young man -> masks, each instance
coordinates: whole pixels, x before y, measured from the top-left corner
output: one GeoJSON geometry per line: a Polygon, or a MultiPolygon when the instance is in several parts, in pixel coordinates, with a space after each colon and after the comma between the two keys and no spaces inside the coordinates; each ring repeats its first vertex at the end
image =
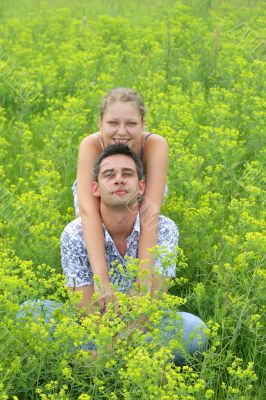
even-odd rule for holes
{"type": "MultiPolygon", "coordinates": [[[[99,155],[94,166],[94,181],[91,189],[95,198],[99,199],[100,214],[102,218],[105,241],[105,251],[107,264],[109,268],[109,277],[99,276],[100,281],[104,279],[109,279],[110,293],[100,293],[100,305],[103,310],[113,294],[111,283],[115,285],[117,290],[128,293],[132,287],[133,280],[127,269],[127,263],[125,256],[138,258],[138,241],[140,233],[139,208],[139,197],[143,194],[145,187],[142,164],[138,156],[126,146],[117,144],[109,147],[99,155]],[[117,266],[122,264],[122,270],[117,266]]],[[[80,290],[83,294],[80,307],[87,307],[91,304],[94,291],[97,290],[93,280],[93,272],[90,265],[82,233],[81,218],[77,218],[65,227],[61,239],[61,251],[63,271],[67,278],[68,286],[74,290],[80,290]]],[[[178,242],[178,230],[174,222],[167,217],[159,216],[158,245],[165,247],[171,252],[175,252],[175,247],[178,242]]],[[[158,258],[155,262],[155,267],[160,270],[162,276],[175,277],[175,265],[169,265],[164,272],[158,258]]],[[[158,288],[158,276],[153,275],[152,284],[154,289],[158,288]]]]}

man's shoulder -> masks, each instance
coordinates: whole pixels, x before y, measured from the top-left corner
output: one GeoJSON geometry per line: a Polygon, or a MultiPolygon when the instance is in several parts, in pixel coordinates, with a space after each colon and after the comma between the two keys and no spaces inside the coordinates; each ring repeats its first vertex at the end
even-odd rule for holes
{"type": "Polygon", "coordinates": [[[165,227],[169,227],[176,228],[177,230],[177,226],[175,222],[171,219],[165,216],[161,215],[159,215],[159,228],[162,227],[167,226],[165,227]]]}
{"type": "Polygon", "coordinates": [[[75,233],[80,233],[82,232],[81,217],[78,217],[66,225],[63,231],[62,235],[70,234],[75,233]]]}
{"type": "Polygon", "coordinates": [[[170,244],[170,242],[174,242],[177,244],[179,236],[179,233],[178,228],[175,222],[169,218],[162,215],[159,216],[158,231],[158,243],[159,245],[163,244],[168,245],[166,244],[170,244]]]}

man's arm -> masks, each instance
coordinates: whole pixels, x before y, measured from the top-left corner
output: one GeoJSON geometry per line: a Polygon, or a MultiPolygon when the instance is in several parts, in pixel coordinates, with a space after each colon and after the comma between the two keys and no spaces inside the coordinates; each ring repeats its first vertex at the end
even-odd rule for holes
{"type": "Polygon", "coordinates": [[[82,293],[82,297],[81,300],[78,305],[78,309],[82,310],[85,316],[86,315],[93,313],[95,310],[95,306],[92,301],[93,297],[94,292],[95,293],[93,285],[89,285],[85,286],[76,288],[71,288],[70,290],[74,292],[80,292],[82,293]]]}
{"type": "Polygon", "coordinates": [[[63,272],[67,279],[67,285],[72,292],[81,292],[82,294],[81,300],[77,307],[83,308],[90,312],[94,290],[93,273],[88,259],[87,252],[83,239],[83,236],[81,224],[81,219],[77,218],[66,226],[61,236],[60,245],[61,243],[61,260],[63,272]]]}

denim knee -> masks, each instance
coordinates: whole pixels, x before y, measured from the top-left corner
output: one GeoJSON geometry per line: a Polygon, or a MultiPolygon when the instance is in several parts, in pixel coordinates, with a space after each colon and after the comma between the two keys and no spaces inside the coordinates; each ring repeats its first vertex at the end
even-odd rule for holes
{"type": "Polygon", "coordinates": [[[175,364],[179,365],[184,364],[188,355],[196,355],[201,353],[205,348],[207,344],[207,338],[204,332],[206,325],[200,318],[192,314],[185,312],[178,312],[178,319],[165,316],[162,321],[160,328],[160,337],[162,345],[167,345],[171,340],[175,339],[180,341],[180,348],[173,352],[175,357],[174,360],[175,364]]]}
{"type": "MultiPolygon", "coordinates": [[[[46,324],[50,323],[52,318],[55,311],[61,309],[64,304],[59,302],[48,300],[42,300],[36,299],[38,300],[28,300],[24,302],[20,305],[20,310],[17,316],[18,319],[22,318],[26,316],[31,316],[32,320],[37,320],[41,317],[46,324]]],[[[83,344],[79,347],[83,350],[95,350],[96,348],[95,342],[91,340],[83,344]]],[[[55,329],[57,321],[54,317],[54,322],[50,328],[50,339],[53,340],[53,333],[55,329]]],[[[69,312],[73,313],[73,318],[75,318],[74,308],[71,308],[69,312]]],[[[74,348],[73,346],[73,351],[77,351],[74,348]]]]}
{"type": "Polygon", "coordinates": [[[39,317],[43,317],[43,319],[45,323],[49,323],[54,312],[62,307],[62,303],[54,301],[48,300],[41,300],[37,299],[35,300],[28,300],[24,302],[20,305],[20,310],[18,314],[17,313],[17,318],[21,318],[26,316],[30,314],[33,319],[33,320],[37,320],[39,317]]]}

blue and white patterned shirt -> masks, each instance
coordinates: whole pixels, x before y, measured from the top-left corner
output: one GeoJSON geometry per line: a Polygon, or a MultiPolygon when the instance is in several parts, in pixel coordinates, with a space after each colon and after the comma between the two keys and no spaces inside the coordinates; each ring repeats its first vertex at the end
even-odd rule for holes
{"type": "MultiPolygon", "coordinates": [[[[61,254],[63,271],[67,279],[67,285],[70,287],[80,287],[93,284],[93,273],[90,265],[86,248],[83,238],[81,222],[81,218],[79,217],[67,225],[64,230],[61,237],[61,254]]],[[[111,283],[113,283],[118,291],[127,292],[131,288],[135,278],[127,267],[131,263],[131,259],[136,259],[138,256],[138,244],[140,233],[140,220],[138,214],[133,229],[127,240],[127,248],[125,258],[120,254],[111,236],[103,224],[105,243],[105,252],[107,265],[109,269],[111,283]]],[[[158,238],[157,243],[160,248],[161,255],[155,259],[154,265],[164,276],[175,277],[175,247],[178,243],[179,234],[176,224],[168,218],[163,216],[159,216],[158,233],[158,238]],[[170,260],[166,263],[166,267],[163,266],[165,257],[170,260]]]]}

